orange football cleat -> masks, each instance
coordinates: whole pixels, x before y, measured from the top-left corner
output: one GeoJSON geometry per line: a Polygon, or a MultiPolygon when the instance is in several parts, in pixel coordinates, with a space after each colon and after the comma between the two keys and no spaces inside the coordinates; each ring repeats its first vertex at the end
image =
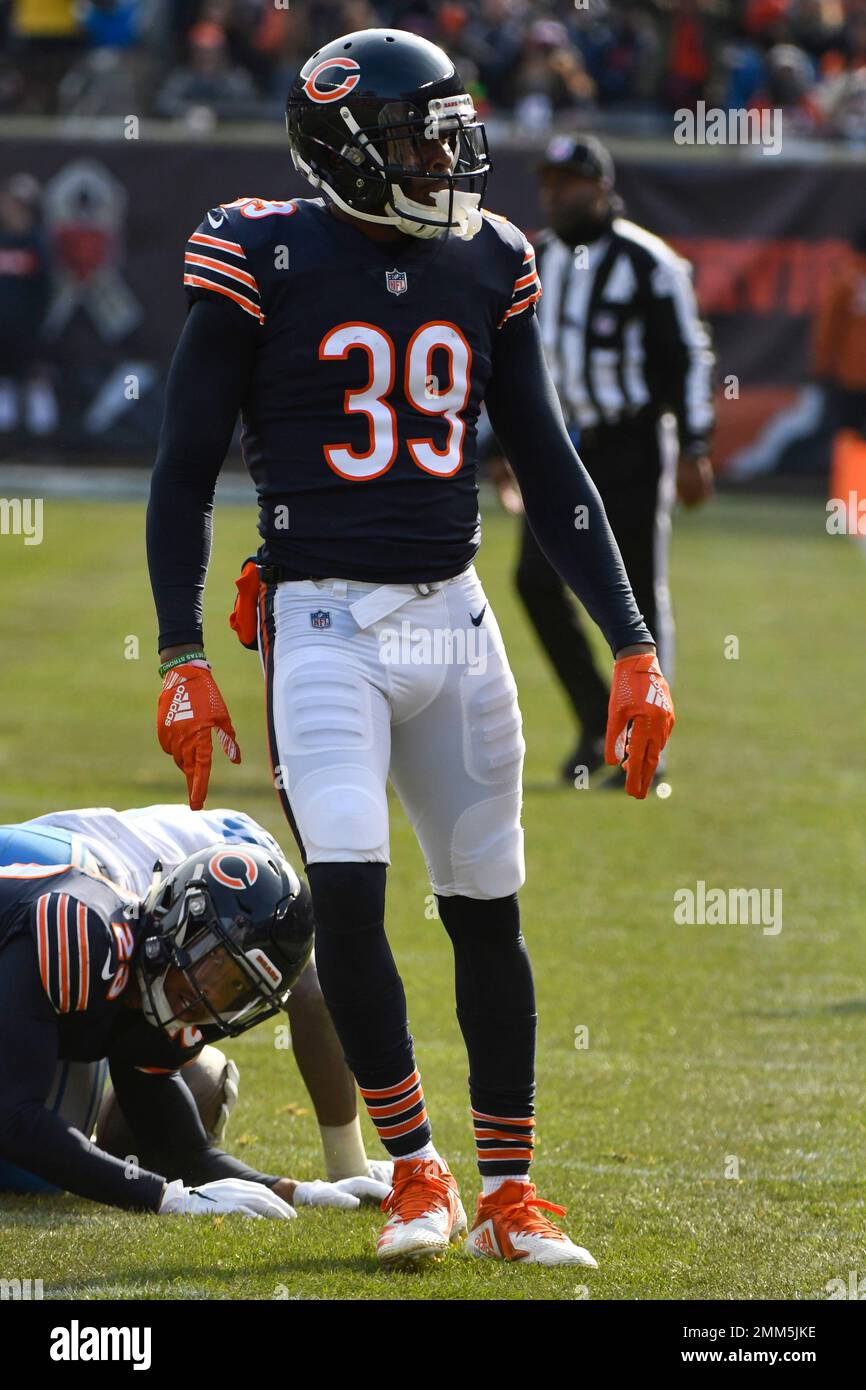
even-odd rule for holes
{"type": "Polygon", "coordinates": [[[377,1242],[377,1258],[381,1264],[391,1267],[411,1267],[443,1259],[450,1246],[463,1238],[467,1228],[467,1221],[455,1180],[442,1159],[397,1159],[394,1164],[393,1188],[382,1204],[382,1210],[390,1214],[377,1242]]]}
{"type": "Polygon", "coordinates": [[[597,1263],[587,1250],[574,1244],[564,1232],[549,1219],[547,1212],[560,1216],[565,1215],[564,1209],[537,1197],[534,1184],[508,1180],[492,1193],[479,1198],[475,1221],[466,1241],[466,1251],[473,1256],[547,1265],[579,1265],[596,1269],[597,1263]]]}

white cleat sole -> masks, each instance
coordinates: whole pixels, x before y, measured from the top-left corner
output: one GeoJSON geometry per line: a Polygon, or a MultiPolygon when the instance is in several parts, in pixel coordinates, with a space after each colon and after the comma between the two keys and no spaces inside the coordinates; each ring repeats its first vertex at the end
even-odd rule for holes
{"type": "MultiPolygon", "coordinates": [[[[495,1242],[489,1237],[482,1243],[476,1243],[471,1232],[464,1247],[467,1254],[477,1259],[494,1259],[517,1265],[530,1264],[548,1267],[571,1267],[598,1268],[597,1262],[589,1251],[570,1242],[564,1249],[559,1242],[549,1242],[548,1248],[535,1251],[527,1251],[522,1257],[506,1261],[495,1242]]],[[[482,1225],[480,1231],[484,1231],[486,1226],[482,1225]]]]}
{"type": "Polygon", "coordinates": [[[469,1226],[462,1207],[449,1237],[430,1231],[420,1231],[409,1240],[380,1248],[376,1250],[377,1261],[381,1266],[392,1269],[401,1268],[410,1269],[441,1262],[447,1255],[451,1246],[462,1244],[469,1226]]]}
{"type": "Polygon", "coordinates": [[[589,1268],[598,1268],[598,1263],[586,1248],[574,1246],[563,1259],[551,1251],[552,1258],[539,1258],[531,1259],[530,1262],[551,1267],[578,1266],[589,1268]]]}

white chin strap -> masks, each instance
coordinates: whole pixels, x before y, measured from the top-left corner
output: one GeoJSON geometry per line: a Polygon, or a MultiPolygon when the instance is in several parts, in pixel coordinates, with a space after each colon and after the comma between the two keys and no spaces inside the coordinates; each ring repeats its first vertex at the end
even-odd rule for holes
{"type": "Polygon", "coordinates": [[[329,183],[314,173],[311,167],[292,149],[292,159],[295,167],[314,187],[322,188],[336,205],[355,219],[392,226],[406,234],[423,239],[438,237],[449,231],[459,239],[471,240],[481,228],[483,219],[480,207],[480,195],[458,190],[449,195],[449,190],[440,190],[432,194],[433,205],[420,203],[407,197],[398,184],[391,184],[392,198],[386,213],[382,215],[366,213],[354,208],[339,196],[329,183]],[[448,222],[449,202],[453,221],[448,222]]]}
{"type": "Polygon", "coordinates": [[[409,235],[424,239],[441,236],[447,231],[461,240],[471,240],[482,227],[482,215],[479,207],[480,195],[456,190],[451,194],[447,189],[432,193],[433,207],[408,198],[398,184],[392,184],[391,217],[387,219],[401,231],[409,235]],[[449,221],[449,206],[453,220],[449,221]]]}

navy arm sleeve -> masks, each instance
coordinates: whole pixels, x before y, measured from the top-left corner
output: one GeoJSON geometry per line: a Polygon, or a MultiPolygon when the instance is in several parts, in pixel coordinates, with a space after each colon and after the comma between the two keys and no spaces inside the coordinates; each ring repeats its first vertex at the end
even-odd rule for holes
{"type": "Polygon", "coordinates": [[[204,587],[211,547],[214,490],[249,383],[257,341],[258,324],[226,300],[205,297],[192,303],[168,375],[164,416],[152,478],[147,516],[147,549],[149,570],[159,626],[158,648],[202,642],[202,612],[204,587]]]}
{"type": "Polygon", "coordinates": [[[536,315],[523,313],[501,330],[494,351],[492,374],[486,397],[489,419],[521,488],[527,518],[538,541],[550,561],[602,631],[614,654],[625,646],[655,642],[636,605],[622,559],[598,493],[568,437],[557,395],[546,364],[536,315]]]}
{"type": "Polygon", "coordinates": [[[224,1178],[234,1178],[257,1182],[271,1187],[280,1179],[256,1171],[214,1145],[204,1128],[193,1097],[180,1072],[161,1074],[144,1073],[126,1061],[109,1058],[111,1077],[118,1104],[139,1145],[138,1160],[163,1172],[170,1181],[179,1178],[189,1187],[224,1178]]]}
{"type": "Polygon", "coordinates": [[[143,1169],[131,1176],[126,1165],[98,1148],[60,1116],[44,1107],[58,1062],[57,1017],[42,987],[33,942],[23,933],[4,945],[0,958],[0,1155],[39,1177],[75,1195],[122,1208],[156,1211],[162,1198],[164,1178],[143,1169]]]}

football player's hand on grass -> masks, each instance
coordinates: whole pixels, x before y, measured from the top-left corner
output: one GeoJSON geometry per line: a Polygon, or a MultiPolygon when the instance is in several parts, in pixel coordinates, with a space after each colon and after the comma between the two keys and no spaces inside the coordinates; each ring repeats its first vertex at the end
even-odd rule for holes
{"type": "Polygon", "coordinates": [[[293,1219],[297,1215],[293,1208],[274,1191],[260,1183],[237,1179],[223,1179],[203,1184],[197,1187],[186,1187],[180,1179],[167,1183],[157,1214],[176,1214],[197,1215],[239,1213],[253,1218],[266,1217],[280,1219],[293,1219]]]}
{"type": "Polygon", "coordinates": [[[380,1182],[388,1185],[389,1192],[393,1185],[393,1178],[394,1160],[368,1160],[367,1165],[367,1176],[380,1182]]]}
{"type": "Polygon", "coordinates": [[[675,718],[670,690],[653,651],[646,650],[635,654],[618,654],[612,680],[605,745],[605,762],[623,766],[626,772],[626,792],[638,799],[646,798],[662,751],[674,726],[675,718]]]}
{"type": "Polygon", "coordinates": [[[356,1209],[363,1203],[379,1205],[391,1189],[391,1184],[378,1181],[374,1178],[358,1176],[342,1179],[332,1183],[319,1180],[296,1183],[292,1200],[298,1206],[325,1206],[348,1210],[356,1209]]]}
{"type": "Polygon", "coordinates": [[[173,667],[166,672],[158,705],[157,726],[159,742],[164,751],[172,756],[186,777],[190,809],[202,810],[206,799],[212,759],[211,731],[215,730],[221,747],[232,763],[240,763],[241,755],[228,711],[207,664],[190,662],[173,667]]]}

